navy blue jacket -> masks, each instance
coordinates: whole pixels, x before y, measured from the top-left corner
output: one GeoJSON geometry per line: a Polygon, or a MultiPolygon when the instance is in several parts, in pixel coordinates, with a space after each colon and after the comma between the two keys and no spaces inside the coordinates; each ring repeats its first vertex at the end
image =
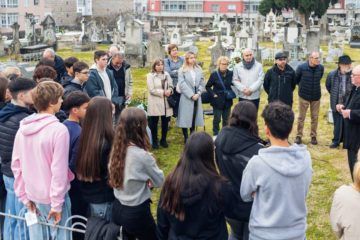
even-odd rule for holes
{"type": "Polygon", "coordinates": [[[298,66],[297,70],[296,71],[296,81],[298,85],[299,83],[299,93],[298,91],[299,96],[305,100],[310,101],[316,101],[320,100],[321,96],[321,79],[324,73],[324,67],[320,64],[313,68],[309,66],[309,62],[307,60],[306,62],[298,66]]]}
{"type": "Polygon", "coordinates": [[[210,103],[213,108],[220,109],[229,108],[232,106],[233,102],[232,100],[226,100],[224,90],[223,86],[220,81],[223,81],[226,90],[233,90],[231,89],[233,74],[233,72],[229,70],[228,69],[224,77],[222,74],[220,80],[217,73],[218,70],[212,72],[206,85],[206,91],[210,93],[212,97],[212,101],[210,103]],[[218,97],[214,98],[215,93],[218,97]]]}

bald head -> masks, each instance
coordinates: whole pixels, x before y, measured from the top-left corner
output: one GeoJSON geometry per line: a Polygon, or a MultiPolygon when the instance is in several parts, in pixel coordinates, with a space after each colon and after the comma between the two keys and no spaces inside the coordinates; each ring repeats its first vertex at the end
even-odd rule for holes
{"type": "Polygon", "coordinates": [[[351,78],[352,84],[356,86],[356,87],[360,87],[360,65],[358,65],[353,68],[351,78]]]}
{"type": "Polygon", "coordinates": [[[114,56],[115,53],[119,52],[119,48],[117,46],[113,45],[109,48],[109,52],[110,56],[114,56]]]}
{"type": "Polygon", "coordinates": [[[242,52],[243,60],[248,63],[250,63],[253,59],[253,51],[249,48],[245,48],[242,52]]]}

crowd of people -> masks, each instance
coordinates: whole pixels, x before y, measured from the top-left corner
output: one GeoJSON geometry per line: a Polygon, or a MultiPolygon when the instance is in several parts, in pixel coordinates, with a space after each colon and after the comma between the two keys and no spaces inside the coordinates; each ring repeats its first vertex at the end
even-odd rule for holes
{"type": "MultiPolygon", "coordinates": [[[[90,66],[74,57],[63,60],[51,49],[46,49],[33,74],[33,79],[24,78],[17,67],[9,67],[0,73],[0,155],[1,161],[0,202],[6,206],[2,211],[15,215],[26,209],[41,220],[63,226],[71,215],[80,215],[88,218],[85,236],[55,227],[50,228],[51,239],[70,239],[70,233],[76,239],[116,239],[121,227],[124,239],[250,239],[254,240],[285,239],[306,239],[306,200],[312,176],[311,156],[303,142],[303,132],[306,113],[310,106],[311,126],[310,143],[316,146],[321,93],[321,82],[324,72],[318,51],[310,53],[309,58],[295,70],[287,63],[287,55],[281,52],[275,55],[275,64],[265,74],[261,64],[257,62],[251,49],[244,49],[241,62],[230,71],[228,58],[222,55],[217,62],[217,67],[206,82],[194,52],[188,52],[180,57],[177,45],[169,44],[167,58],[154,60],[146,79],[148,95],[147,110],[125,106],[132,99],[133,85],[130,65],[125,61],[123,53],[113,45],[108,51],[94,51],[94,63],[90,66]],[[183,130],[184,148],[174,169],[165,177],[150,150],[169,146],[167,135],[171,117],[176,118],[176,126],[183,130]],[[209,102],[213,108],[213,137],[204,132],[195,132],[197,126],[204,126],[203,102],[209,102]],[[268,103],[261,114],[265,124],[264,134],[266,139],[260,138],[257,118],[262,87],[268,95],[268,103]],[[294,125],[293,94],[298,84],[299,88],[299,111],[295,144],[291,144],[289,137],[294,125]],[[152,188],[161,188],[156,220],[150,211],[152,188]],[[159,118],[161,122],[161,138],[158,137],[159,118]],[[227,222],[232,230],[228,236],[227,222]],[[236,98],[240,101],[234,105],[236,98]]],[[[350,57],[345,55],[339,58],[337,69],[329,73],[326,80],[326,88],[329,92],[334,122],[334,137],[329,148],[338,148],[341,142],[348,152],[349,168],[355,184],[340,187],[335,193],[331,214],[332,227],[338,238],[355,240],[360,233],[356,225],[359,220],[360,164],[356,163],[360,142],[360,66],[352,67],[350,57]]],[[[4,239],[47,239],[44,225],[33,224],[26,228],[17,219],[5,217],[2,234],[4,239]]]]}

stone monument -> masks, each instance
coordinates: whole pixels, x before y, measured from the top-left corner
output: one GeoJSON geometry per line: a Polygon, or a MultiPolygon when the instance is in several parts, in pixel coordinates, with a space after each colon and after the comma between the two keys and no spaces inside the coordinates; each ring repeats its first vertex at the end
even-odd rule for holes
{"type": "Polygon", "coordinates": [[[144,25],[142,21],[136,19],[132,19],[134,20],[127,21],[126,26],[125,52],[125,56],[130,65],[136,67],[143,67],[144,65],[145,55],[144,53],[145,51],[143,43],[143,27],[144,25]]]}
{"type": "Polygon", "coordinates": [[[353,26],[352,30],[351,28],[350,46],[352,48],[360,48],[360,27],[358,24],[357,26],[353,26]]]}
{"type": "Polygon", "coordinates": [[[16,21],[11,27],[13,30],[13,39],[10,45],[10,54],[13,54],[18,55],[20,52],[21,44],[19,38],[19,30],[20,26],[16,21]]]}
{"type": "Polygon", "coordinates": [[[56,33],[55,28],[56,30],[56,25],[55,21],[52,16],[48,15],[47,15],[40,25],[43,27],[44,41],[44,43],[50,46],[52,46],[56,45],[57,40],[56,37],[56,33]]]}
{"type": "Polygon", "coordinates": [[[162,34],[159,32],[153,32],[149,34],[149,41],[147,46],[146,55],[146,66],[151,66],[155,59],[159,58],[164,59],[165,54],[162,46],[161,43],[162,34]]]}
{"type": "Polygon", "coordinates": [[[5,46],[4,40],[1,36],[0,34],[0,56],[4,56],[5,54],[5,47],[4,44],[5,46]]]}
{"type": "Polygon", "coordinates": [[[211,72],[216,69],[217,65],[216,67],[217,59],[221,56],[225,56],[225,50],[222,45],[221,43],[220,36],[220,32],[218,32],[218,36],[217,37],[218,39],[213,46],[209,47],[209,48],[211,55],[211,61],[209,69],[210,71],[211,72]]]}
{"type": "MultiPolygon", "coordinates": [[[[177,44],[175,45],[180,46],[182,44],[181,33],[180,35],[180,30],[179,28],[175,28],[171,34],[170,41],[171,44],[177,44]]],[[[166,32],[165,33],[166,35],[166,32]]]]}

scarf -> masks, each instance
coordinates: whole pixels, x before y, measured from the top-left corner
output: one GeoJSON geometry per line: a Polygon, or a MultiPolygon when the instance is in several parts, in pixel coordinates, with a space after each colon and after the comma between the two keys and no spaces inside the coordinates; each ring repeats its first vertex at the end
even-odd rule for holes
{"type": "Polygon", "coordinates": [[[243,60],[242,63],[243,61],[243,65],[247,70],[248,68],[248,70],[252,68],[255,63],[255,58],[253,58],[251,62],[247,62],[243,60]]]}

